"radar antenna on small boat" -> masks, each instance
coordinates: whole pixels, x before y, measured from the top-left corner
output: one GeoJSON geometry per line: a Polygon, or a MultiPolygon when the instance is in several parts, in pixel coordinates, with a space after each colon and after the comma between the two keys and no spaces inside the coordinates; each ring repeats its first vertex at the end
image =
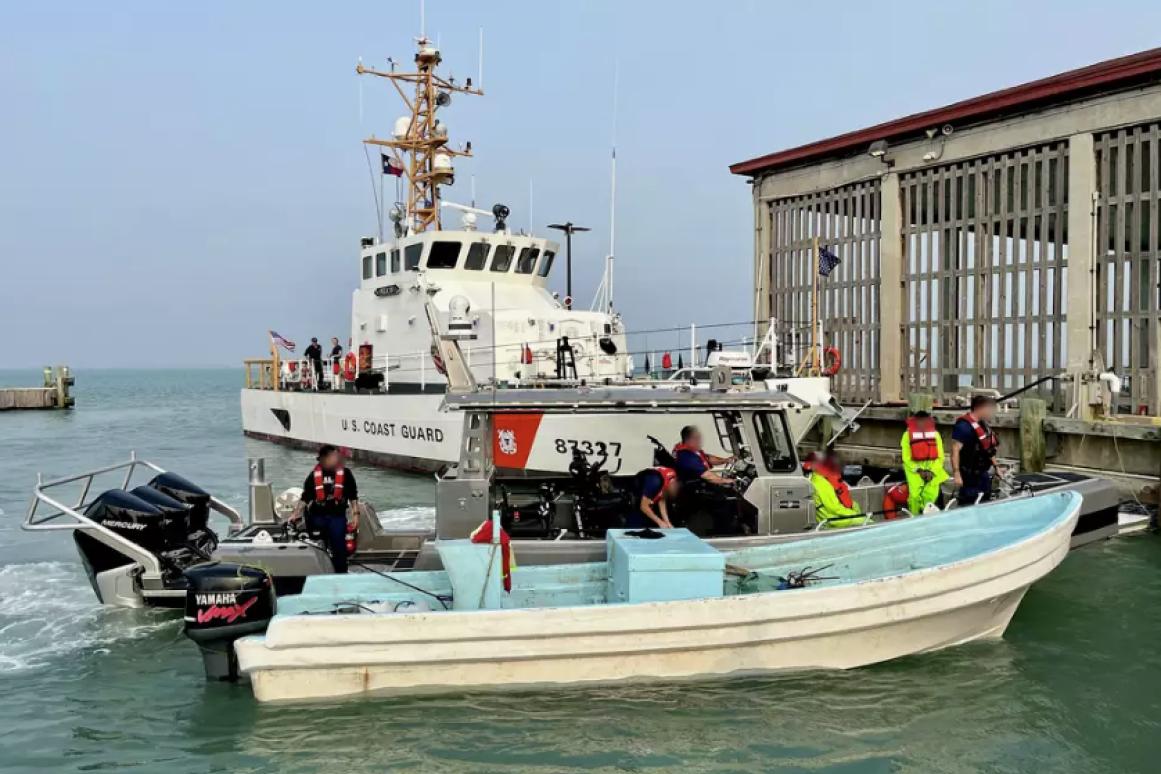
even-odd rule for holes
{"type": "MultiPolygon", "coordinates": [[[[410,72],[396,71],[398,63],[391,60],[391,71],[384,72],[365,67],[360,61],[355,71],[360,75],[373,75],[390,80],[411,113],[396,120],[391,139],[385,140],[370,136],[364,143],[390,149],[390,156],[383,152],[384,173],[405,176],[409,186],[404,217],[395,221],[405,233],[412,234],[441,229],[440,208],[440,186],[454,184],[453,157],[471,157],[470,141],[458,150],[450,146],[446,125],[436,116],[439,110],[450,105],[454,92],[482,96],[483,90],[474,88],[471,77],[462,85],[456,83],[454,78],[445,79],[435,72],[442,61],[440,50],[423,34],[416,41],[415,70],[410,72]]],[[[481,33],[481,71],[482,67],[482,37],[481,33]]]]}

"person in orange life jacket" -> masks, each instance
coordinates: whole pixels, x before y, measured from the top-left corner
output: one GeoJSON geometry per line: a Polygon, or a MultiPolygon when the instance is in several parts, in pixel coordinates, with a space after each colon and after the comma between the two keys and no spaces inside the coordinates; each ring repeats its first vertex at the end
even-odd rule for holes
{"type": "Polygon", "coordinates": [[[992,473],[999,440],[988,424],[994,419],[996,404],[995,399],[985,396],[975,396],[972,400],[970,411],[956,421],[952,433],[952,465],[955,483],[959,488],[958,499],[961,505],[969,505],[990,500],[992,495],[992,473]]]}
{"type": "Polygon", "coordinates": [[[927,505],[938,502],[941,484],[949,478],[944,466],[944,454],[942,438],[936,426],[934,418],[926,411],[919,411],[907,420],[907,426],[900,441],[909,498],[907,506],[913,515],[922,514],[927,505]]]}
{"type": "Polygon", "coordinates": [[[625,526],[630,529],[640,529],[646,527],[673,528],[668,515],[667,500],[672,500],[676,495],[680,486],[675,471],[665,467],[655,467],[640,471],[635,477],[634,488],[637,498],[637,509],[627,516],[625,526]]]}
{"type": "Polygon", "coordinates": [[[733,457],[724,458],[705,453],[702,444],[702,436],[695,426],[686,426],[681,431],[681,442],[673,450],[678,480],[683,484],[701,480],[720,485],[733,485],[733,479],[724,477],[714,472],[713,467],[723,465],[733,461],[733,457]]]}
{"type": "Polygon", "coordinates": [[[900,509],[905,508],[909,506],[910,494],[908,484],[904,482],[899,482],[887,487],[884,494],[883,506],[884,518],[890,520],[900,517],[900,509]]]}
{"type": "Polygon", "coordinates": [[[814,493],[814,500],[816,511],[816,519],[823,524],[825,529],[830,529],[860,526],[865,522],[861,509],[853,500],[848,486],[842,479],[842,468],[836,457],[829,454],[813,462],[810,479],[814,493]]]}
{"type": "Polygon", "coordinates": [[[305,480],[300,501],[290,518],[291,522],[297,520],[305,510],[308,527],[322,534],[336,573],[342,574],[347,572],[348,561],[346,547],[346,538],[348,518],[356,529],[358,522],[358,494],[356,481],[351,471],[343,465],[342,457],[336,448],[330,445],[323,445],[318,451],[318,463],[305,480]]]}

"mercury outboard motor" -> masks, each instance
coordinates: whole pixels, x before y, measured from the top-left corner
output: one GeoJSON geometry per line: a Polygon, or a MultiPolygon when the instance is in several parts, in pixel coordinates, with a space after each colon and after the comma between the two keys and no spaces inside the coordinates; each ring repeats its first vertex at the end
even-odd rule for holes
{"type": "Polygon", "coordinates": [[[156,490],[179,502],[190,506],[190,515],[189,528],[191,533],[207,529],[210,508],[211,494],[183,477],[171,472],[160,473],[145,486],[156,490]]]}
{"type": "MultiPolygon", "coordinates": [[[[178,528],[184,526],[184,519],[178,515],[179,525],[174,526],[174,515],[166,512],[130,492],[116,489],[101,494],[85,509],[85,515],[94,521],[155,555],[162,554],[169,546],[168,538],[178,528]]],[[[82,530],[76,530],[74,537],[83,559],[91,574],[132,563],[134,560],[112,547],[98,541],[82,530]]]]}
{"type": "Polygon", "coordinates": [[[209,528],[208,522],[212,497],[210,493],[179,475],[169,472],[159,474],[145,486],[190,507],[186,542],[206,557],[213,552],[218,543],[217,535],[209,528]]]}
{"type": "Polygon", "coordinates": [[[218,562],[212,562],[189,568],[185,573],[188,583],[185,608],[184,633],[201,649],[207,681],[238,681],[239,673],[234,644],[239,638],[264,632],[276,611],[276,598],[271,575],[261,568],[218,562]]]}

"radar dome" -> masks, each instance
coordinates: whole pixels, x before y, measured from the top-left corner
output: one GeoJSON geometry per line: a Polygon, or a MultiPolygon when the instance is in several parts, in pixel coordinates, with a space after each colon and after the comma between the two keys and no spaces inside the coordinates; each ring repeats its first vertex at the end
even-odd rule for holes
{"type": "Polygon", "coordinates": [[[397,119],[394,124],[393,131],[393,135],[396,140],[401,140],[407,137],[410,132],[411,126],[411,116],[404,116],[397,119]]]}

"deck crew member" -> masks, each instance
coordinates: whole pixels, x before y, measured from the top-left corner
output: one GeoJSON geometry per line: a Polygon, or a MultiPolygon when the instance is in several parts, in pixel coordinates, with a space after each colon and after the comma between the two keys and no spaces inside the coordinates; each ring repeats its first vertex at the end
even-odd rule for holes
{"type": "Polygon", "coordinates": [[[681,442],[674,449],[677,475],[681,483],[689,483],[700,479],[717,485],[731,485],[734,480],[715,473],[712,469],[715,466],[723,465],[733,461],[733,457],[724,458],[708,454],[703,450],[703,443],[700,431],[695,426],[686,426],[681,431],[681,442]]]}
{"type": "Polygon", "coordinates": [[[343,465],[342,457],[334,446],[324,444],[319,450],[317,464],[305,480],[300,502],[296,507],[291,517],[291,521],[297,520],[305,509],[308,528],[322,534],[336,573],[346,573],[348,562],[346,546],[346,539],[348,520],[356,529],[358,524],[358,495],[356,481],[351,471],[343,465]]]}
{"type": "Polygon", "coordinates": [[[989,425],[994,417],[996,405],[995,399],[985,396],[975,396],[972,400],[970,411],[956,421],[952,433],[952,465],[955,484],[959,487],[958,500],[961,505],[969,505],[990,500],[992,495],[992,472],[999,441],[989,425]]]}
{"type": "Polygon", "coordinates": [[[637,508],[626,518],[626,528],[639,529],[646,527],[673,528],[668,512],[667,502],[676,496],[679,486],[676,472],[672,468],[662,467],[654,467],[640,471],[635,478],[635,492],[637,496],[637,508]]]}
{"type": "Polygon", "coordinates": [[[907,420],[907,426],[901,441],[901,446],[908,493],[908,508],[913,515],[920,515],[928,505],[939,500],[941,484],[949,478],[944,466],[944,452],[942,438],[936,426],[935,419],[927,411],[919,411],[907,420]]]}
{"type": "Polygon", "coordinates": [[[332,337],[332,347],[330,355],[330,360],[332,368],[332,373],[337,376],[340,372],[343,356],[343,349],[337,337],[332,337]]]}
{"type": "Polygon", "coordinates": [[[866,521],[858,504],[853,501],[849,487],[843,479],[841,467],[837,459],[831,454],[814,461],[810,481],[813,487],[817,521],[824,524],[824,529],[835,529],[862,525],[866,521]]]}
{"type": "Polygon", "coordinates": [[[316,387],[320,385],[322,376],[322,349],[318,342],[317,338],[312,337],[311,343],[304,351],[304,355],[311,367],[316,387]]]}

